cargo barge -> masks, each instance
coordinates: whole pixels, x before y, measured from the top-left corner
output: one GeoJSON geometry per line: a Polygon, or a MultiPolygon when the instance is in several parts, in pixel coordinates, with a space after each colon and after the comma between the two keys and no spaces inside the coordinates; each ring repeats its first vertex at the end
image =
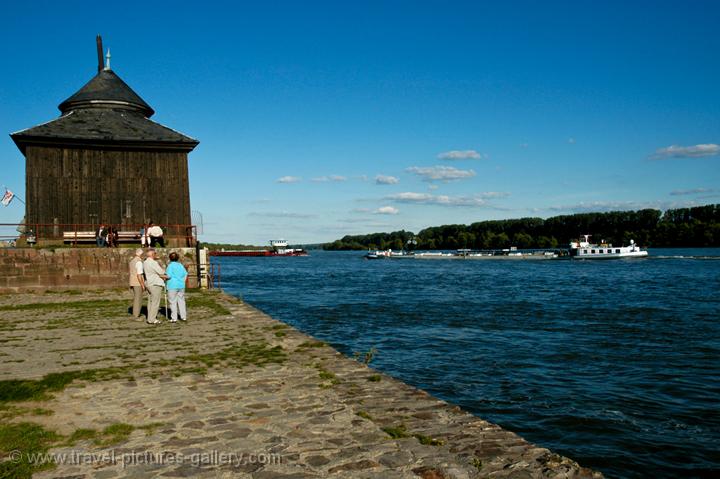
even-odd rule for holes
{"type": "Polygon", "coordinates": [[[275,257],[279,256],[283,257],[288,256],[307,256],[308,254],[304,249],[298,248],[287,248],[288,244],[286,240],[270,240],[270,249],[256,250],[214,250],[209,252],[210,256],[228,256],[251,257],[275,257]]]}

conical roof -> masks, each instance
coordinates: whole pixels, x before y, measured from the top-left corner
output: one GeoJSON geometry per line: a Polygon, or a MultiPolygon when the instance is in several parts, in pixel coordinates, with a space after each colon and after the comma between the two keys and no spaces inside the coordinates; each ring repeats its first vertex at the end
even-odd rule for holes
{"type": "Polygon", "coordinates": [[[77,92],[59,105],[61,116],[54,120],[10,134],[13,140],[24,154],[27,145],[59,145],[65,147],[91,147],[133,149],[153,149],[190,151],[198,145],[198,141],[179,132],[148,119],[155,111],[115,73],[108,68],[99,72],[77,92]]]}
{"type": "Polygon", "coordinates": [[[70,111],[85,108],[107,108],[137,110],[141,112],[148,118],[154,114],[154,110],[115,73],[109,69],[103,69],[78,91],[60,104],[58,108],[64,114],[70,111]]]}

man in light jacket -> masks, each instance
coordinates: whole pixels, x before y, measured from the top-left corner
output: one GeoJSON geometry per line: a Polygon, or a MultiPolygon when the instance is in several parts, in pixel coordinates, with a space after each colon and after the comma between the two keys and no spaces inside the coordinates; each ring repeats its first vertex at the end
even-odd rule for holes
{"type": "Polygon", "coordinates": [[[145,289],[144,272],[142,257],[143,255],[143,250],[139,248],[135,250],[135,255],[129,264],[129,285],[133,293],[133,302],[132,313],[134,318],[138,319],[140,316],[142,304],[142,296],[145,289]]]}
{"type": "Polygon", "coordinates": [[[147,324],[157,324],[161,322],[157,318],[165,284],[164,280],[168,278],[163,267],[157,262],[155,248],[149,248],[146,254],[147,258],[144,263],[145,280],[146,288],[149,294],[147,324]]]}

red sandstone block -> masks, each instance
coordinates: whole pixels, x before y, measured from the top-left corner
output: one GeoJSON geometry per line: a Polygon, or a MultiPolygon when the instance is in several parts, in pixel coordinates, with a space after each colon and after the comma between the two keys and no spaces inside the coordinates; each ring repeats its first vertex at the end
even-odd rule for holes
{"type": "Polygon", "coordinates": [[[37,276],[16,276],[12,285],[14,287],[19,287],[36,286],[40,284],[37,276]]]}
{"type": "Polygon", "coordinates": [[[92,284],[92,279],[91,275],[87,274],[78,274],[74,275],[70,275],[67,281],[67,285],[80,286],[88,286],[92,284]]]}
{"type": "Polygon", "coordinates": [[[38,284],[43,286],[50,287],[56,286],[58,285],[62,285],[66,283],[64,275],[38,275],[38,284]]]}

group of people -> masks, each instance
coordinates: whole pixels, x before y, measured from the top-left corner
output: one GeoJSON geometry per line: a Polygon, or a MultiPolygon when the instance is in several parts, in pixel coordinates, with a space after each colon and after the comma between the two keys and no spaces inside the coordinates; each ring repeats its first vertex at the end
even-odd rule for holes
{"type": "Polygon", "coordinates": [[[98,229],[95,234],[96,243],[98,247],[117,247],[119,237],[117,228],[111,225],[100,225],[98,229]]]}
{"type": "Polygon", "coordinates": [[[179,255],[175,252],[171,252],[169,256],[170,262],[165,269],[158,261],[156,250],[152,247],[146,250],[139,248],[135,251],[135,255],[129,264],[129,285],[133,293],[133,302],[132,313],[135,319],[140,319],[144,291],[148,291],[147,324],[159,324],[158,314],[162,298],[166,290],[171,313],[170,322],[175,324],[178,320],[187,321],[187,311],[185,297],[185,290],[188,273],[184,266],[179,261],[179,255]]]}
{"type": "MultiPolygon", "coordinates": [[[[147,224],[142,226],[139,232],[140,240],[142,247],[165,247],[164,233],[161,227],[151,221],[147,224]]],[[[95,232],[96,245],[99,247],[117,247],[119,239],[119,232],[116,226],[101,224],[95,232]]]]}

